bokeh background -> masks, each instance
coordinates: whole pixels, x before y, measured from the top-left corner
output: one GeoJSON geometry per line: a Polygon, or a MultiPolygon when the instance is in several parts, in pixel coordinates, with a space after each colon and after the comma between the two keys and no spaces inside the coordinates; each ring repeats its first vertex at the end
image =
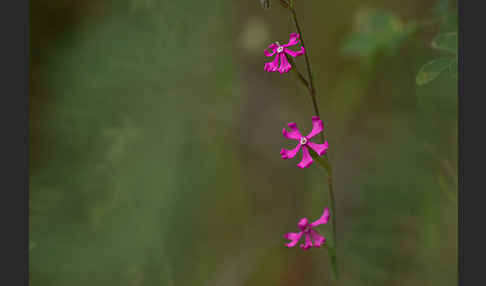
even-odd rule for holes
{"type": "MultiPolygon", "coordinates": [[[[295,230],[299,218],[317,219],[328,202],[325,172],[316,165],[304,171],[296,167],[298,159],[280,160],[279,150],[292,144],[281,135],[282,128],[292,120],[308,132],[313,111],[310,98],[293,74],[264,73],[264,49],[273,41],[285,42],[295,29],[286,10],[273,0],[271,9],[262,10],[259,0],[234,1],[166,0],[32,0],[31,7],[30,188],[30,285],[106,285],[218,285],[329,285],[328,258],[326,249],[287,249],[282,234],[295,230]]],[[[340,285],[457,285],[457,83],[452,72],[445,71],[426,84],[418,85],[415,77],[424,64],[436,58],[451,55],[430,46],[436,34],[457,30],[456,2],[452,1],[422,0],[350,0],[336,1],[298,0],[296,6],[315,74],[320,108],[330,146],[329,157],[334,166],[340,285]]],[[[321,226],[318,231],[329,235],[329,226],[321,226]]],[[[303,58],[297,59],[297,66],[303,71],[303,58]]]]}

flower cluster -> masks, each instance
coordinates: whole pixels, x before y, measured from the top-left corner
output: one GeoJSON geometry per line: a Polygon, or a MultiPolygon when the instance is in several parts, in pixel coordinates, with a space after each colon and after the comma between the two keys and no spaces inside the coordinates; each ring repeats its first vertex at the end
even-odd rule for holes
{"type": "MultiPolygon", "coordinates": [[[[318,116],[313,116],[312,121],[313,127],[310,133],[305,136],[300,133],[296,123],[288,123],[289,131],[284,128],[282,132],[284,137],[298,141],[297,146],[293,149],[289,150],[284,148],[281,149],[280,154],[282,159],[289,159],[295,157],[300,150],[302,150],[302,160],[296,165],[301,168],[308,168],[314,161],[311,156],[309,148],[313,150],[318,156],[323,156],[329,148],[327,140],[321,144],[309,141],[318,134],[323,131],[323,123],[318,116]]],[[[270,57],[275,56],[273,61],[265,63],[264,70],[268,72],[278,72],[282,74],[290,71],[292,67],[287,56],[296,57],[304,54],[305,50],[302,45],[297,52],[288,48],[300,44],[300,35],[297,33],[291,33],[288,43],[281,45],[277,42],[270,45],[264,52],[265,56],[270,57]]],[[[323,224],[327,224],[330,216],[329,209],[326,207],[321,217],[310,224],[307,218],[303,218],[299,221],[298,226],[301,231],[296,233],[287,233],[283,237],[291,241],[286,244],[287,247],[294,247],[305,234],[305,242],[299,246],[305,250],[314,247],[319,247],[326,242],[326,238],[318,233],[314,228],[319,225],[323,224]]]]}

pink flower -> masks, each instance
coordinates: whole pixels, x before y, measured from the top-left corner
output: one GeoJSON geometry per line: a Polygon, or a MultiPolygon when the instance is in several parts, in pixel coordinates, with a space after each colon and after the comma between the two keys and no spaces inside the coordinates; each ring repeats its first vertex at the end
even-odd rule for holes
{"type": "Polygon", "coordinates": [[[291,240],[289,243],[285,244],[288,247],[294,247],[299,241],[301,237],[305,234],[305,243],[300,245],[302,249],[306,250],[312,247],[319,247],[325,243],[326,238],[321,235],[315,230],[313,228],[319,225],[323,224],[327,224],[330,216],[329,209],[326,207],[321,217],[317,220],[311,223],[309,223],[307,218],[303,218],[299,221],[298,226],[301,231],[297,233],[288,233],[284,235],[284,238],[291,240]]]}
{"type": "Polygon", "coordinates": [[[313,128],[311,132],[306,136],[301,135],[297,126],[295,123],[288,123],[288,127],[293,131],[289,132],[284,128],[283,131],[283,136],[289,139],[299,140],[298,144],[293,150],[289,150],[282,148],[280,153],[282,159],[287,159],[295,157],[301,148],[302,150],[302,160],[297,166],[301,168],[307,168],[314,162],[309,152],[308,146],[312,149],[320,156],[324,155],[328,148],[328,142],[326,141],[322,144],[318,144],[310,141],[311,138],[320,133],[323,129],[323,124],[321,120],[317,116],[313,116],[312,119],[313,124],[313,128]]]}
{"type": "Polygon", "coordinates": [[[264,52],[267,57],[270,57],[276,54],[275,59],[271,62],[265,63],[264,70],[268,72],[275,72],[286,73],[290,71],[292,67],[288,61],[286,54],[295,57],[299,56],[305,53],[304,47],[301,47],[299,51],[294,51],[287,48],[298,44],[299,42],[300,35],[296,33],[291,33],[288,44],[281,45],[277,42],[270,45],[264,52]]]}

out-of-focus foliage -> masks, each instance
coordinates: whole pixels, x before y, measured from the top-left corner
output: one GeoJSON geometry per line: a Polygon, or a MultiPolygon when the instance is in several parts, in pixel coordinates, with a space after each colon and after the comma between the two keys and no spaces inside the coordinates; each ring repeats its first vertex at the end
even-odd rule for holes
{"type": "Polygon", "coordinates": [[[448,34],[440,34],[432,41],[431,46],[435,49],[452,53],[452,54],[457,55],[457,33],[450,33],[448,34]]]}
{"type": "Polygon", "coordinates": [[[440,26],[439,28],[441,32],[452,32],[457,31],[458,26],[457,23],[458,18],[457,7],[457,1],[445,0],[438,0],[435,6],[431,9],[431,13],[432,19],[438,19],[440,22],[440,26]]]}
{"type": "Polygon", "coordinates": [[[348,36],[343,45],[343,53],[363,57],[370,57],[377,53],[383,52],[388,55],[393,55],[401,45],[416,29],[417,25],[413,22],[404,23],[397,15],[390,11],[375,9],[361,9],[356,15],[354,26],[354,31],[348,36]]]}
{"type": "Polygon", "coordinates": [[[423,66],[420,70],[417,75],[416,81],[418,85],[422,85],[428,83],[433,80],[439,76],[441,72],[445,71],[449,71],[452,78],[457,78],[457,64],[458,60],[457,55],[457,33],[453,32],[455,33],[440,34],[432,41],[431,46],[438,51],[442,51],[450,53],[454,57],[448,57],[435,59],[429,62],[423,66]]]}
{"type": "Polygon", "coordinates": [[[343,43],[342,49],[344,54],[358,56],[368,62],[373,60],[377,56],[391,56],[396,55],[397,51],[402,47],[407,39],[419,29],[425,29],[428,25],[424,23],[439,23],[441,31],[431,42],[431,47],[438,51],[451,53],[451,57],[443,58],[437,58],[428,62],[421,67],[416,77],[416,84],[423,85],[432,81],[438,77],[444,71],[449,71],[452,78],[457,78],[457,11],[450,11],[451,2],[447,0],[440,0],[431,10],[433,18],[425,20],[428,22],[422,22],[411,20],[405,23],[393,12],[385,10],[365,8],[359,10],[355,17],[353,32],[347,36],[343,43]]]}
{"type": "Polygon", "coordinates": [[[427,84],[435,79],[444,71],[448,71],[451,78],[455,80],[457,79],[457,69],[458,61],[457,48],[458,44],[457,19],[457,9],[451,12],[449,8],[450,6],[450,1],[446,0],[440,0],[433,10],[433,15],[438,18],[440,25],[440,32],[432,41],[430,45],[432,48],[440,52],[445,52],[449,57],[436,58],[423,65],[419,71],[416,78],[416,83],[419,85],[427,84]]]}

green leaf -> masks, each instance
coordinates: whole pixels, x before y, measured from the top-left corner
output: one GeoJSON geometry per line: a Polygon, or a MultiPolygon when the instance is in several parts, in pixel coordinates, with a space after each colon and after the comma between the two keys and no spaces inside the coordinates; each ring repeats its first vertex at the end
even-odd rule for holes
{"type": "Polygon", "coordinates": [[[434,39],[431,44],[432,47],[438,50],[446,51],[452,53],[457,54],[457,48],[458,44],[457,33],[453,32],[455,33],[440,34],[434,38],[434,39]]]}
{"type": "Polygon", "coordinates": [[[431,61],[424,65],[420,70],[417,75],[416,80],[417,85],[423,85],[430,82],[439,76],[442,71],[443,71],[450,66],[451,59],[447,58],[440,58],[431,61]]]}

